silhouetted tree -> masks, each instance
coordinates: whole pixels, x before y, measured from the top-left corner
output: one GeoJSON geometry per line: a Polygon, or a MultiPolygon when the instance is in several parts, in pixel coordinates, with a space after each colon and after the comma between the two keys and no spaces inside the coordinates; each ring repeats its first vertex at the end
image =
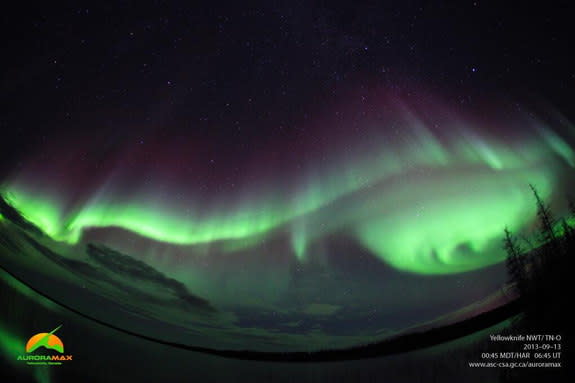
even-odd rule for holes
{"type": "Polygon", "coordinates": [[[530,251],[532,250],[537,246],[534,246],[533,242],[525,235],[519,235],[518,237],[528,246],[528,250],[526,251],[530,251]]]}
{"type": "Polygon", "coordinates": [[[568,201],[568,207],[571,215],[575,218],[575,204],[571,198],[569,198],[568,201]]]}
{"type": "Polygon", "coordinates": [[[543,202],[533,184],[528,185],[531,189],[536,200],[537,210],[537,215],[539,219],[542,232],[546,241],[555,239],[555,234],[553,228],[555,221],[548,205],[543,202]]]}
{"type": "MultiPolygon", "coordinates": [[[[562,306],[556,302],[558,296],[572,295],[572,278],[570,274],[573,268],[573,259],[572,255],[575,251],[575,231],[567,219],[563,218],[556,220],[548,206],[543,202],[534,186],[529,184],[535,198],[541,243],[535,248],[526,253],[518,245],[507,228],[504,232],[504,247],[507,253],[506,264],[510,280],[514,283],[520,295],[525,319],[524,325],[533,329],[552,328],[565,329],[565,315],[561,312],[562,306]]],[[[573,208],[572,202],[569,209],[573,208]]]]}
{"type": "Polygon", "coordinates": [[[565,218],[561,218],[562,236],[563,236],[562,241],[563,247],[562,252],[563,250],[563,254],[566,254],[567,249],[570,245],[573,240],[573,228],[569,226],[566,219],[565,218]]]}
{"type": "Polygon", "coordinates": [[[507,254],[506,265],[510,281],[515,287],[520,295],[525,293],[527,278],[526,274],[525,263],[522,257],[524,252],[511,233],[506,226],[504,230],[505,235],[504,240],[504,248],[507,254]]]}
{"type": "Polygon", "coordinates": [[[543,202],[538,193],[534,185],[529,184],[535,198],[540,229],[540,238],[542,243],[547,246],[545,247],[545,251],[541,252],[539,257],[536,257],[538,261],[536,267],[542,266],[549,262],[550,257],[555,255],[560,252],[559,244],[557,243],[554,229],[555,221],[548,205],[543,202]]]}
{"type": "MultiPolygon", "coordinates": [[[[543,202],[534,186],[529,184],[535,198],[539,228],[540,243],[526,253],[518,246],[509,230],[505,228],[504,247],[507,253],[506,264],[510,281],[513,282],[520,295],[519,303],[522,314],[514,324],[514,333],[547,333],[562,334],[564,339],[573,339],[575,316],[570,303],[575,301],[573,283],[573,276],[575,248],[575,231],[570,222],[575,215],[575,203],[568,201],[571,217],[555,220],[549,207],[543,202]]],[[[545,374],[539,374],[523,369],[516,369],[503,376],[503,381],[540,382],[545,374]]],[[[574,371],[572,366],[567,369],[558,370],[558,376],[565,377],[574,371]]],[[[569,360],[568,352],[563,352],[561,360],[569,360]]],[[[559,379],[549,379],[549,381],[559,381],[559,379]]]]}

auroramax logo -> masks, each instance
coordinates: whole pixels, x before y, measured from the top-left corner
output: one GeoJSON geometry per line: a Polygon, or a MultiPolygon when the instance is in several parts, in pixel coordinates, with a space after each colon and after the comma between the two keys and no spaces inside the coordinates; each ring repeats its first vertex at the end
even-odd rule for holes
{"type": "Polygon", "coordinates": [[[57,330],[61,328],[61,325],[49,333],[39,333],[31,337],[28,341],[26,345],[26,352],[29,353],[34,351],[40,347],[44,347],[47,349],[52,349],[60,353],[64,353],[64,347],[63,343],[59,337],[54,334],[57,330]]]}
{"type": "Polygon", "coordinates": [[[61,325],[48,333],[39,333],[31,337],[26,344],[25,349],[27,354],[18,356],[16,360],[25,361],[30,365],[61,365],[63,361],[72,361],[72,355],[60,355],[34,354],[35,352],[46,351],[50,352],[52,350],[60,354],[64,354],[64,344],[60,338],[53,334],[62,327],[61,325]]]}

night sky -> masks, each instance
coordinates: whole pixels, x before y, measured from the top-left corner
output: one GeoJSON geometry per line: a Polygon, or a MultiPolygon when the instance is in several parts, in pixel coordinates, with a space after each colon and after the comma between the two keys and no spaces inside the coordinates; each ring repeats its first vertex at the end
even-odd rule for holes
{"type": "MultiPolygon", "coordinates": [[[[73,260],[97,267],[92,293],[132,304],[165,324],[206,331],[188,339],[207,347],[244,347],[266,350],[338,347],[361,343],[432,320],[498,293],[506,281],[501,243],[504,227],[528,235],[536,214],[529,183],[536,185],[543,199],[561,208],[575,165],[574,99],[575,61],[571,13],[566,3],[502,5],[498,2],[307,2],[299,1],[194,5],[189,2],[125,2],[11,7],[1,15],[5,38],[2,51],[0,132],[0,194],[45,234],[33,251],[66,265],[73,260]],[[210,306],[212,314],[200,313],[193,323],[171,299],[174,294],[200,311],[210,306]],[[92,244],[106,247],[101,252],[116,265],[103,264],[92,244]],[[130,295],[125,286],[140,286],[142,295],[130,295]],[[158,293],[156,303],[148,305],[149,295],[158,293]],[[155,272],[127,258],[147,263],[155,272]]],[[[70,268],[50,275],[83,290],[49,290],[86,311],[86,275],[80,277],[70,268]]]]}
{"type": "Polygon", "coordinates": [[[201,143],[204,175],[223,174],[232,178],[237,175],[232,165],[265,148],[292,152],[324,137],[309,125],[322,111],[334,115],[352,103],[361,103],[361,97],[369,98],[373,89],[396,90],[401,93],[415,92],[420,86],[446,94],[455,109],[462,105],[473,106],[494,95],[536,96],[561,108],[564,113],[572,111],[571,91],[575,80],[568,3],[501,5],[496,2],[467,1],[455,3],[402,2],[320,3],[288,1],[194,6],[187,2],[123,2],[77,6],[11,6],[1,15],[4,28],[2,86],[2,132],[13,141],[3,140],[3,156],[15,157],[34,145],[72,134],[89,137],[94,130],[116,144],[121,141],[136,142],[185,136],[201,143]]]}

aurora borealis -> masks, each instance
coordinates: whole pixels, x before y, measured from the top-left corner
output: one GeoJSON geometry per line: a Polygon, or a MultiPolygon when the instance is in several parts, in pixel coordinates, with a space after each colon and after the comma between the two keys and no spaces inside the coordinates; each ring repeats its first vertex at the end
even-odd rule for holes
{"type": "MultiPolygon", "coordinates": [[[[0,381],[12,381],[12,370],[25,383],[77,381],[98,383],[208,381],[376,381],[493,381],[499,370],[461,377],[463,352],[447,368],[435,369],[441,350],[420,376],[410,352],[423,362],[428,356],[424,339],[478,338],[478,331],[496,323],[497,332],[512,328],[521,303],[512,276],[532,267],[522,262],[553,246],[541,230],[537,206],[549,208],[557,238],[567,241],[575,220],[575,134],[572,13],[565,5],[488,3],[481,1],[444,2],[270,1],[208,3],[140,1],[134,3],[10,4],[0,18],[6,29],[0,87],[0,381]],[[61,325],[58,335],[74,360],[59,370],[17,364],[18,344],[61,325]],[[315,359],[291,359],[294,354],[315,355],[342,355],[334,365],[317,368],[315,359]],[[362,359],[383,344],[392,348],[369,362],[362,359]],[[512,241],[529,257],[506,257],[512,241]]],[[[40,347],[32,353],[58,352],[40,347]]]]}
{"type": "MultiPolygon", "coordinates": [[[[258,154],[239,150],[233,157],[215,157],[229,172],[214,172],[212,157],[200,159],[187,149],[197,138],[153,140],[154,132],[121,140],[106,150],[106,156],[78,157],[79,152],[98,153],[107,141],[97,133],[58,138],[40,145],[2,184],[2,196],[29,224],[18,225],[33,236],[20,238],[12,212],[3,225],[12,238],[10,247],[33,256],[10,260],[21,270],[47,268],[41,274],[80,285],[135,312],[154,318],[167,326],[182,326],[191,331],[189,342],[208,348],[251,348],[257,350],[294,350],[342,347],[395,333],[448,314],[497,293],[505,281],[501,240],[504,227],[535,244],[536,210],[530,184],[536,186],[542,199],[564,210],[561,191],[568,189],[575,156],[570,144],[574,134],[571,124],[560,118],[505,109],[505,104],[486,103],[487,116],[455,108],[442,97],[419,90],[418,98],[374,90],[368,110],[357,119],[358,105],[352,102],[339,119],[317,115],[306,129],[332,135],[329,140],[289,146],[270,147],[258,154]],[[344,139],[359,126],[364,129],[360,138],[344,139]],[[248,335],[266,339],[246,343],[248,335]],[[42,236],[30,229],[30,223],[41,230],[42,236]]],[[[99,319],[86,298],[68,297],[65,303],[99,319]]],[[[118,312],[110,322],[116,326],[130,319],[118,312]]],[[[46,285],[41,288],[50,296],[63,294],[46,285]]],[[[153,336],[180,341],[167,331],[153,336]]]]}
{"type": "MultiPolygon", "coordinates": [[[[254,186],[247,182],[239,183],[240,192],[227,190],[204,201],[194,189],[202,186],[174,177],[182,169],[170,162],[166,165],[152,154],[154,165],[167,172],[172,181],[157,172],[144,178],[124,177],[128,173],[143,174],[149,170],[149,162],[129,163],[127,156],[94,183],[91,190],[77,190],[71,181],[60,183],[61,179],[72,180],[68,173],[88,173],[93,164],[89,159],[78,165],[65,156],[44,163],[36,162],[28,174],[26,167],[4,183],[3,192],[12,205],[53,239],[71,244],[79,243],[86,232],[95,229],[118,228],[127,233],[167,245],[176,245],[185,257],[208,257],[212,254],[259,247],[271,237],[283,236],[289,240],[289,246],[275,247],[270,251],[287,253],[303,262],[312,254],[307,249],[335,233],[351,237],[382,261],[400,270],[424,274],[456,273],[480,268],[501,261],[500,237],[504,225],[515,231],[524,229],[534,220],[535,212],[528,184],[537,185],[544,199],[548,199],[561,182],[561,175],[575,163],[575,154],[567,142],[544,123],[518,114],[511,120],[496,123],[523,126],[525,131],[510,140],[482,131],[482,123],[463,118],[436,116],[423,105],[410,108],[395,98],[387,96],[378,106],[385,114],[364,117],[359,123],[374,125],[370,144],[348,145],[344,154],[327,150],[320,164],[306,162],[299,172],[281,169],[290,175],[290,185],[277,174],[257,180],[254,186]],[[394,127],[393,135],[386,133],[389,125],[394,127]]],[[[433,99],[434,109],[449,110],[433,99]]],[[[121,149],[134,154],[134,149],[121,149]]]]}

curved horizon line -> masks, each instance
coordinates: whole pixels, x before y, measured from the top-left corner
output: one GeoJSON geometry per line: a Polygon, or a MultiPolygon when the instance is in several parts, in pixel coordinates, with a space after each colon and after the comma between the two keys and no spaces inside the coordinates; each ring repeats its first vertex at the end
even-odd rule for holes
{"type": "Polygon", "coordinates": [[[459,322],[444,326],[434,328],[421,332],[415,332],[396,336],[372,343],[344,348],[328,350],[304,351],[266,351],[219,349],[197,346],[165,340],[126,329],[84,313],[42,292],[29,284],[0,264],[1,270],[34,292],[61,307],[79,316],[106,327],[134,337],[180,349],[232,359],[271,362],[298,363],[329,362],[367,359],[408,352],[437,345],[454,340],[499,323],[521,312],[518,297],[496,308],[459,322]]]}

